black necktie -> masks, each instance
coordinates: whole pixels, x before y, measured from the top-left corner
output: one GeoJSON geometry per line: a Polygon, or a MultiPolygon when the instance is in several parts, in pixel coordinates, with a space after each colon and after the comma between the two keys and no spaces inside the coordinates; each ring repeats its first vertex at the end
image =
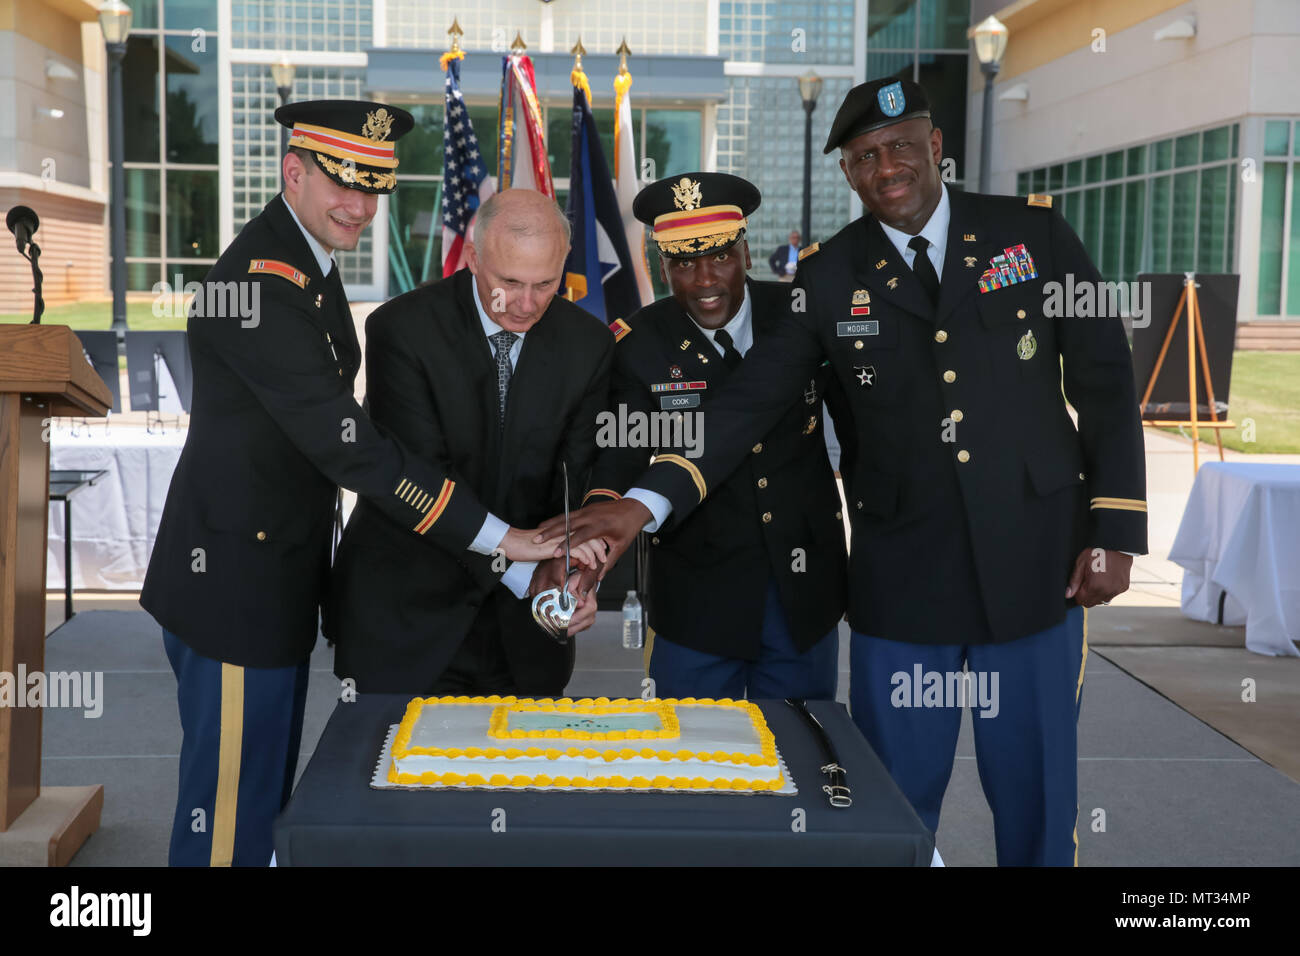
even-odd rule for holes
{"type": "Polygon", "coordinates": [[[934,267],[927,254],[927,249],[930,244],[928,240],[921,236],[916,236],[909,241],[908,246],[915,251],[915,259],[913,263],[913,271],[933,305],[937,304],[939,293],[939,279],[934,267]]]}
{"type": "Polygon", "coordinates": [[[517,336],[513,333],[504,330],[492,335],[490,339],[495,351],[499,404],[499,428],[503,428],[509,385],[513,370],[510,359],[510,352],[517,336]]]}
{"type": "Polygon", "coordinates": [[[723,347],[723,363],[733,372],[741,363],[743,358],[734,345],[733,339],[725,329],[720,329],[715,332],[715,342],[723,347]]]}

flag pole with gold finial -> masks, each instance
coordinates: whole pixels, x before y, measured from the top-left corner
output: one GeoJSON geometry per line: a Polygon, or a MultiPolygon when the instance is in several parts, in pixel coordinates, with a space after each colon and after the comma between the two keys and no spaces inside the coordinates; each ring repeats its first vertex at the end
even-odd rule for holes
{"type": "Polygon", "coordinates": [[[447,32],[451,39],[451,48],[440,57],[440,67],[445,73],[451,60],[464,60],[465,54],[460,45],[460,39],[464,32],[459,26],[458,18],[454,18],[453,23],[447,32]]]}
{"type": "Polygon", "coordinates": [[[589,107],[592,101],[592,94],[588,78],[582,67],[582,58],[587,52],[584,47],[579,36],[578,41],[570,51],[575,57],[574,65],[571,74],[571,81],[574,86],[583,90],[589,107]]]}

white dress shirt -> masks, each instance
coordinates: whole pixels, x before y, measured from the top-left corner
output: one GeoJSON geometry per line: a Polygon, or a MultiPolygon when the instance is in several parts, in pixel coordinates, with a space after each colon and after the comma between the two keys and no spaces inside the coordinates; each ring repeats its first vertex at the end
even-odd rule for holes
{"type": "Polygon", "coordinates": [[[327,252],[321,243],[304,227],[293,208],[285,197],[284,199],[285,205],[294,221],[302,233],[319,266],[322,276],[328,277],[335,262],[332,252],[327,252]]]}
{"type": "MultiPolygon", "coordinates": [[[[933,213],[919,234],[930,242],[927,255],[935,270],[936,275],[942,277],[951,212],[947,187],[943,186],[941,193],[941,198],[933,213]]],[[[909,268],[913,268],[916,252],[907,245],[913,236],[880,222],[883,232],[904,259],[909,268]]]]}

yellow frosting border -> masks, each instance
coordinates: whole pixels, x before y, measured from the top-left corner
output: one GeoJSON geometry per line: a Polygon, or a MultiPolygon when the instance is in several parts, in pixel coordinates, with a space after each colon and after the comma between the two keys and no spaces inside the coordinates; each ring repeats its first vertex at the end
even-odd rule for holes
{"type": "Polygon", "coordinates": [[[601,698],[528,699],[493,695],[488,697],[453,696],[416,698],[409,703],[393,741],[388,781],[397,784],[500,787],[505,786],[568,789],[593,788],[661,789],[778,790],[785,784],[782,774],[768,781],[723,777],[713,778],[658,775],[650,779],[643,776],[552,777],[545,774],[531,775],[435,773],[412,774],[398,772],[396,761],[407,756],[476,757],[511,760],[522,757],[554,759],[565,757],[603,758],[607,763],[639,757],[664,761],[695,759],[725,765],[777,766],[775,741],[759,707],[746,700],[684,698],[649,701],[601,698]],[[630,704],[666,706],[671,713],[676,706],[724,706],[746,711],[760,742],[760,753],[754,754],[655,749],[651,747],[598,750],[594,748],[436,748],[410,747],[410,739],[423,707],[447,704],[490,704],[571,710],[628,708],[630,704]]]}
{"type": "Polygon", "coordinates": [[[488,737],[504,740],[547,739],[614,741],[650,739],[674,739],[680,736],[680,726],[673,706],[665,701],[636,699],[602,705],[594,701],[590,704],[568,701],[504,704],[495,707],[489,722],[488,737]],[[658,715],[662,729],[648,731],[636,730],[601,732],[580,731],[567,728],[559,730],[533,730],[509,729],[509,715],[522,712],[551,712],[596,715],[651,712],[658,715]]]}

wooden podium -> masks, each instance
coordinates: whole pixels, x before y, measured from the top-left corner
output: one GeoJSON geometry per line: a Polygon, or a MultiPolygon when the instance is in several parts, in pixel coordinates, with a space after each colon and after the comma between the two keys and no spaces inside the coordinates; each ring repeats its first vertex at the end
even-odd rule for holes
{"type": "MultiPolygon", "coordinates": [[[[78,337],[66,326],[0,325],[0,672],[10,681],[14,695],[27,695],[27,686],[17,686],[19,670],[29,675],[44,669],[46,563],[49,473],[49,419],[59,415],[104,417],[112,402],[108,389],[85,359],[78,337]]],[[[42,710],[39,706],[0,706],[0,865],[66,865],[88,837],[98,828],[103,802],[103,785],[41,788],[42,710]]]]}

